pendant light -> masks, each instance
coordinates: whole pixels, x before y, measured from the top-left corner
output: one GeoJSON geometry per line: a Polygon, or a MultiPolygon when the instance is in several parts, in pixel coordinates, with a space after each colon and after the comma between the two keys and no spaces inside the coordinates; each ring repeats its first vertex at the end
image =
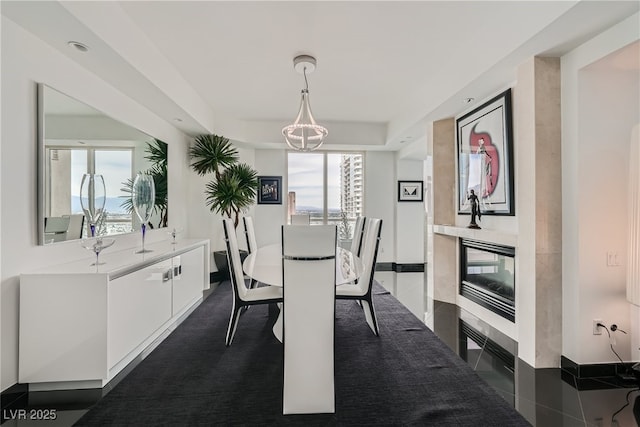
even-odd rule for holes
{"type": "Polygon", "coordinates": [[[309,95],[307,75],[314,71],[316,64],[316,59],[308,55],[301,55],[295,57],[293,61],[295,70],[304,75],[305,83],[305,87],[301,92],[301,100],[299,112],[293,124],[287,126],[282,129],[282,133],[288,146],[293,149],[299,151],[313,151],[319,148],[328,134],[327,128],[317,124],[312,114],[309,99],[309,95]]]}

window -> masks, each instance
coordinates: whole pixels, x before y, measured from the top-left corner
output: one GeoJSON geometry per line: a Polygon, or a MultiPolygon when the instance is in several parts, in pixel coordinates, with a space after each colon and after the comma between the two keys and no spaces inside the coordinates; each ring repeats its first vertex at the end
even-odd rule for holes
{"type": "MultiPolygon", "coordinates": [[[[46,151],[47,160],[50,165],[47,186],[51,189],[47,192],[50,196],[46,208],[47,216],[83,213],[80,203],[79,193],[82,175],[86,173],[102,174],[104,177],[107,197],[105,207],[107,214],[104,224],[106,235],[132,232],[132,215],[121,206],[123,196],[129,195],[122,191],[123,183],[132,178],[133,150],[129,148],[99,149],[88,148],[48,147],[46,151]],[[71,166],[55,167],[59,162],[63,162],[71,166]]],[[[86,227],[82,235],[86,237],[86,227]]]]}
{"type": "Polygon", "coordinates": [[[364,178],[363,153],[348,153],[332,152],[310,153],[288,152],[288,212],[287,223],[292,214],[310,214],[311,224],[337,224],[339,228],[339,237],[344,240],[350,239],[353,233],[353,226],[357,217],[363,215],[363,198],[364,178]]]}

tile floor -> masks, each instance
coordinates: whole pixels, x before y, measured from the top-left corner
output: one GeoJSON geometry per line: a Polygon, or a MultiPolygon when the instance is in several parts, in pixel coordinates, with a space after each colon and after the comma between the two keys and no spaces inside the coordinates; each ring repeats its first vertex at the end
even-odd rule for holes
{"type": "MultiPolygon", "coordinates": [[[[517,354],[517,343],[466,311],[454,305],[435,301],[427,297],[425,273],[408,273],[376,272],[376,279],[418,317],[426,323],[449,347],[469,363],[480,377],[489,383],[505,400],[511,404],[536,427],[629,427],[637,426],[633,412],[634,403],[640,392],[637,388],[619,388],[595,390],[578,390],[560,378],[560,369],[534,369],[512,355],[517,354]]],[[[70,426],[117,383],[120,376],[102,390],[38,392],[27,393],[21,390],[11,396],[3,396],[2,409],[3,426],[70,426]],[[55,410],[55,420],[26,420],[33,415],[44,417],[51,408],[55,410]],[[16,411],[26,408],[26,413],[16,411]]]]}
{"type": "MultiPolygon", "coordinates": [[[[477,317],[455,305],[436,301],[429,298],[426,291],[425,273],[402,273],[376,272],[376,279],[428,326],[455,352],[468,362],[480,377],[486,381],[508,402],[514,406],[532,425],[540,427],[628,427],[637,426],[633,412],[634,401],[640,394],[638,387],[591,390],[579,390],[561,379],[560,369],[535,369],[512,355],[517,354],[517,343],[477,317]]],[[[640,412],[640,396],[636,410],[640,412]]]]}

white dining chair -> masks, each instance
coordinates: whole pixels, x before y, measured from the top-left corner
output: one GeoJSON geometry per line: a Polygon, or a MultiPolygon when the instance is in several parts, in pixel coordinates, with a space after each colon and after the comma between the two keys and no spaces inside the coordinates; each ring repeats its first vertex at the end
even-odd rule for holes
{"type": "Polygon", "coordinates": [[[282,294],[282,288],[274,286],[264,286],[251,289],[248,289],[245,283],[236,232],[234,224],[231,219],[226,218],[222,220],[227,250],[227,257],[232,288],[233,288],[233,303],[225,342],[226,346],[230,346],[234,337],[241,312],[243,307],[263,304],[278,303],[283,301],[282,294]]]}
{"type": "Polygon", "coordinates": [[[258,248],[255,234],[255,230],[253,221],[252,217],[244,216],[243,218],[243,222],[245,233],[248,253],[254,253],[258,248]]]}
{"type": "MultiPolygon", "coordinates": [[[[247,250],[249,254],[254,253],[258,249],[254,225],[252,217],[244,216],[243,219],[243,223],[245,234],[247,246],[247,250]]],[[[255,279],[251,279],[249,288],[253,288],[257,287],[258,283],[255,279]]]]}
{"type": "Polygon", "coordinates": [[[67,236],[69,225],[70,220],[69,216],[63,216],[59,217],[45,217],[45,225],[44,232],[46,241],[56,242],[63,241],[67,240],[67,236]]]}
{"type": "Polygon", "coordinates": [[[282,228],[283,282],[283,333],[284,355],[283,414],[324,413],[335,413],[335,385],[334,352],[336,260],[337,230],[336,225],[322,225],[311,227],[303,227],[285,224],[282,228]]]}
{"type": "Polygon", "coordinates": [[[376,262],[382,226],[382,219],[372,218],[367,218],[361,250],[361,260],[363,264],[363,272],[355,284],[346,284],[338,286],[336,293],[336,299],[351,300],[359,301],[364,312],[367,323],[375,335],[378,336],[379,332],[372,296],[372,288],[376,262]]]}
{"type": "Polygon", "coordinates": [[[358,216],[355,221],[353,237],[350,250],[355,256],[359,257],[360,255],[362,243],[363,233],[366,222],[366,218],[362,216],[358,216]]]}
{"type": "Polygon", "coordinates": [[[310,225],[310,214],[293,214],[291,215],[291,219],[290,221],[291,225],[310,225]]]}
{"type": "MultiPolygon", "coordinates": [[[[79,239],[82,237],[83,227],[84,229],[85,218],[84,214],[73,214],[68,216],[69,218],[69,225],[67,233],[67,239],[79,239]]],[[[65,218],[67,215],[63,215],[65,218]]]]}

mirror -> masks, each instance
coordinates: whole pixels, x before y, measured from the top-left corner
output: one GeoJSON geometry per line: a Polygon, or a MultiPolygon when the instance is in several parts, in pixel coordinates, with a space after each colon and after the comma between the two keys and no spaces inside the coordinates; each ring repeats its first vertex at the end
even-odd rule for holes
{"type": "Polygon", "coordinates": [[[140,222],[132,209],[131,192],[133,180],[137,173],[143,171],[153,175],[156,191],[156,204],[148,228],[167,227],[168,188],[167,175],[167,144],[114,119],[95,109],[44,84],[38,84],[38,222],[39,244],[46,244],[83,238],[92,235],[80,203],[80,191],[82,178],[85,173],[101,174],[104,178],[106,193],[105,214],[96,223],[96,235],[115,235],[140,231],[140,222]]]}

